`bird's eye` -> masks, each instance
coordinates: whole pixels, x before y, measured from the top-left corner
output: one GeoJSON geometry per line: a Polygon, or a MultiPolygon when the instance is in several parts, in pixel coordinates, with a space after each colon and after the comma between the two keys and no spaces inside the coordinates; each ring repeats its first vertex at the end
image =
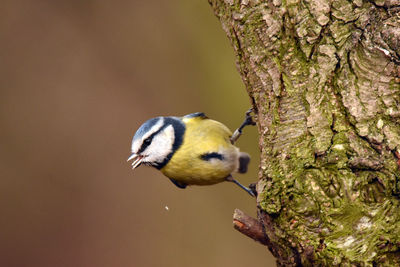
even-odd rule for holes
{"type": "Polygon", "coordinates": [[[144,151],[152,142],[152,138],[151,136],[149,137],[144,140],[143,141],[141,146],[139,150],[138,149],[138,153],[140,153],[144,151]]]}
{"type": "Polygon", "coordinates": [[[147,146],[150,145],[151,141],[151,140],[152,139],[148,138],[143,141],[143,145],[147,146]]]}

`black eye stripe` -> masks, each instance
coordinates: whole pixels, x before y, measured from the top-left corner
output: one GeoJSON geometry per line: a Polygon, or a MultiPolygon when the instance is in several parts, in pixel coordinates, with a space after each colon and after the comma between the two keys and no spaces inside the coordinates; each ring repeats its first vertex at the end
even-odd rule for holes
{"type": "Polygon", "coordinates": [[[139,154],[143,152],[151,143],[155,135],[156,135],[160,132],[169,125],[165,125],[163,126],[158,130],[145,139],[142,144],[140,148],[137,153],[139,154]]]}

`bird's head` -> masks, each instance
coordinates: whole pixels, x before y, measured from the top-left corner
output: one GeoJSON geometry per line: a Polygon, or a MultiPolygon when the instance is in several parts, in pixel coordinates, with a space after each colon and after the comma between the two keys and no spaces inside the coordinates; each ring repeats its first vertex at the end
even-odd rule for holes
{"type": "Polygon", "coordinates": [[[150,165],[160,169],[168,163],[174,152],[178,149],[182,142],[183,134],[185,130],[185,127],[183,123],[179,118],[173,117],[157,117],[149,120],[142,124],[133,137],[131,149],[132,154],[128,159],[128,161],[133,160],[132,167],[134,169],[142,164],[150,165]]]}

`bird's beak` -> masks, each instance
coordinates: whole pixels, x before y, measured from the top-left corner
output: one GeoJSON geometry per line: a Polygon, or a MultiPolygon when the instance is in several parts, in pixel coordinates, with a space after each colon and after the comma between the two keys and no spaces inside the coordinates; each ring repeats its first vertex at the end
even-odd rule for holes
{"type": "Polygon", "coordinates": [[[132,169],[134,169],[138,167],[141,163],[144,157],[140,155],[138,155],[134,153],[128,158],[127,162],[128,160],[128,162],[132,160],[133,160],[132,165],[132,169]]]}

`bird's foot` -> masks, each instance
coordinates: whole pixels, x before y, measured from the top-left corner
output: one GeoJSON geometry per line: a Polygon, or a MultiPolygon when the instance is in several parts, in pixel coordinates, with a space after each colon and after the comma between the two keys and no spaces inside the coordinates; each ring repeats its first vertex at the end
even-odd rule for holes
{"type": "Polygon", "coordinates": [[[243,128],[246,126],[251,125],[256,125],[256,123],[253,119],[253,117],[251,114],[253,111],[253,107],[246,112],[246,116],[244,121],[240,126],[239,128],[235,130],[235,131],[231,137],[230,140],[233,145],[238,139],[241,136],[243,128]]]}
{"type": "Polygon", "coordinates": [[[230,175],[224,179],[226,179],[226,181],[227,181],[235,183],[237,185],[244,190],[253,197],[256,197],[256,195],[253,190],[247,187],[246,187],[241,184],[230,175]]]}

